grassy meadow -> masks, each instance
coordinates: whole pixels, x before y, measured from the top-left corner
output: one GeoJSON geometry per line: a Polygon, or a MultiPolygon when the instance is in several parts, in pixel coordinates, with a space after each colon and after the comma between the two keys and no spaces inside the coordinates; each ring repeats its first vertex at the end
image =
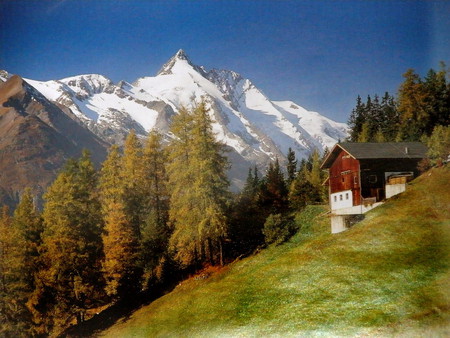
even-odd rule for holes
{"type": "Polygon", "coordinates": [[[98,335],[104,337],[202,337],[225,336],[255,337],[264,336],[352,336],[356,335],[383,336],[450,336],[450,167],[432,170],[411,183],[406,193],[394,198],[366,215],[366,219],[345,232],[331,236],[327,207],[311,206],[295,217],[301,229],[288,243],[267,248],[252,256],[235,262],[223,268],[211,268],[183,282],[170,293],[143,307],[98,335]]]}

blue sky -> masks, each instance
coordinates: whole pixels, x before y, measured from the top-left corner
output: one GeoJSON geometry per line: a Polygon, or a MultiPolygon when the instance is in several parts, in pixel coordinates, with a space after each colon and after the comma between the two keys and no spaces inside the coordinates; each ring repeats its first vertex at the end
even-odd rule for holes
{"type": "Polygon", "coordinates": [[[233,70],[248,78],[272,100],[292,100],[310,110],[314,110],[341,122],[346,122],[358,95],[364,96],[388,92],[395,94],[405,71],[411,67],[423,76],[429,68],[438,68],[441,60],[450,65],[450,2],[442,1],[285,1],[281,0],[227,1],[214,0],[156,1],[106,1],[86,0],[42,1],[0,0],[0,69],[32,79],[41,80],[57,79],[79,74],[98,73],[107,76],[116,82],[122,79],[131,82],[141,76],[153,76],[166,61],[182,47],[194,63],[206,67],[233,70]]]}

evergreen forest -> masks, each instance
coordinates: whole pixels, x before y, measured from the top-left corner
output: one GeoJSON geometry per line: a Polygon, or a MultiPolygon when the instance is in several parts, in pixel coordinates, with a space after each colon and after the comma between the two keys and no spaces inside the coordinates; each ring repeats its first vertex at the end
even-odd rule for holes
{"type": "Polygon", "coordinates": [[[372,97],[368,95],[365,103],[359,95],[356,100],[356,105],[349,116],[348,124],[350,129],[349,142],[386,142],[419,141],[427,143],[434,131],[441,135],[450,124],[450,83],[448,79],[449,70],[442,61],[438,71],[431,69],[427,72],[426,76],[422,78],[412,69],[407,70],[403,75],[404,79],[399,88],[397,98],[386,92],[381,98],[376,94],[372,97]]]}

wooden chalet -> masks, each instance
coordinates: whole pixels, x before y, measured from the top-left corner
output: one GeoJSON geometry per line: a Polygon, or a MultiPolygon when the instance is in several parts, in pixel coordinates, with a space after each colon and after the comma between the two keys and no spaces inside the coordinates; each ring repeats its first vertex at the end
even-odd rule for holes
{"type": "Polygon", "coordinates": [[[337,143],[323,162],[321,168],[329,170],[329,176],[325,183],[329,188],[329,198],[332,215],[332,232],[337,233],[345,230],[350,226],[355,215],[360,215],[377,206],[384,200],[404,191],[408,181],[416,177],[419,173],[417,168],[420,161],[426,157],[427,148],[421,142],[401,142],[397,143],[337,143]]]}

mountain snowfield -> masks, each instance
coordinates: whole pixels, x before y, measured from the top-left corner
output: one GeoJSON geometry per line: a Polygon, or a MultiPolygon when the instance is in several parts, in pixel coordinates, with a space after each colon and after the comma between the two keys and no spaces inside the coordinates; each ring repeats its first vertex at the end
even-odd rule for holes
{"type": "MultiPolygon", "coordinates": [[[[305,158],[315,149],[322,151],[333,146],[338,140],[346,138],[348,128],[346,124],[333,121],[315,112],[309,111],[290,101],[271,101],[251,81],[232,71],[214,69],[209,71],[192,63],[183,50],[179,50],[161,69],[156,76],[139,78],[131,84],[121,80],[117,85],[104,76],[95,74],[82,75],[44,82],[27,79],[25,80],[43,94],[47,99],[69,108],[94,133],[109,143],[121,143],[128,132],[133,128],[138,135],[145,136],[151,129],[156,128],[170,137],[169,130],[171,116],[177,113],[180,107],[193,108],[201,99],[206,102],[214,122],[213,129],[218,140],[232,148],[231,160],[240,169],[256,164],[263,166],[277,157],[284,160],[290,146],[295,152],[298,158],[305,158]]],[[[233,177],[242,180],[242,175],[231,175],[233,177]]]]}

